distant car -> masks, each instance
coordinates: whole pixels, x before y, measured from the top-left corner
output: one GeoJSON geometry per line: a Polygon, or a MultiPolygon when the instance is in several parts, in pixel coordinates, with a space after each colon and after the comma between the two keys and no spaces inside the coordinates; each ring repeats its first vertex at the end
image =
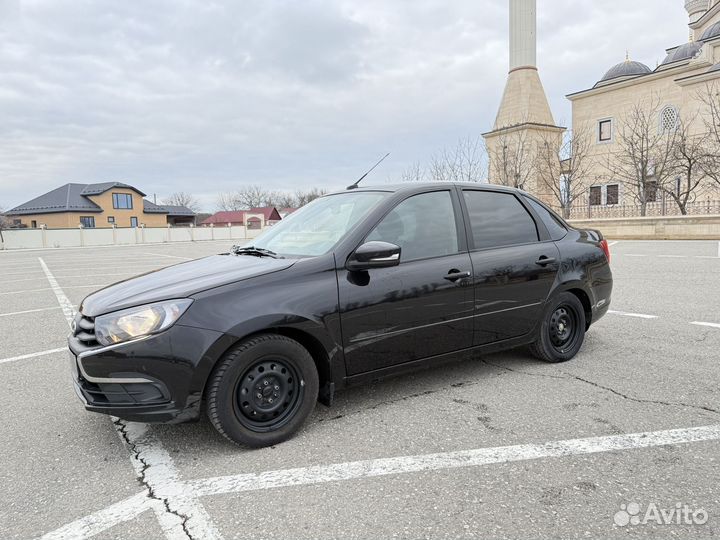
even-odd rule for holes
{"type": "Polygon", "coordinates": [[[538,200],[521,191],[482,184],[408,183],[402,185],[360,188],[324,196],[291,215],[252,241],[252,246],[158,270],[114,285],[89,295],[81,305],[69,342],[75,387],[87,410],[144,422],[177,422],[198,419],[203,409],[216,429],[230,440],[256,448],[287,440],[304,422],[318,399],[329,406],[337,389],[404,371],[411,371],[470,353],[483,353],[527,345],[542,361],[561,362],[573,358],[581,347],[586,330],[609,309],[612,285],[608,246],[598,231],[573,229],[538,200]]]}

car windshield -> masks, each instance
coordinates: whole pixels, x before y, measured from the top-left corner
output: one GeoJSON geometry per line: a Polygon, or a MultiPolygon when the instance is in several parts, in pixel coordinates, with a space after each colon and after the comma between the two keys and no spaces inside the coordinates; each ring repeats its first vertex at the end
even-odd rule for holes
{"type": "Polygon", "coordinates": [[[387,192],[349,192],[319,198],[293,213],[251,241],[253,247],[271,251],[284,256],[292,256],[309,257],[321,255],[331,250],[352,228],[364,216],[388,194],[387,192]]]}

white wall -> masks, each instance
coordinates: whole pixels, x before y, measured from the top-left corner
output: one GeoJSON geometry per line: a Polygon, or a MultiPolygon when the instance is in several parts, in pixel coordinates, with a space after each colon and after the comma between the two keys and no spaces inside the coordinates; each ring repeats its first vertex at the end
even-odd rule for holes
{"type": "Polygon", "coordinates": [[[244,226],[223,227],[189,227],[139,228],[77,229],[21,229],[3,230],[0,248],[4,250],[35,248],[48,248],[143,244],[244,239],[256,237],[262,230],[246,230],[244,226]]]}

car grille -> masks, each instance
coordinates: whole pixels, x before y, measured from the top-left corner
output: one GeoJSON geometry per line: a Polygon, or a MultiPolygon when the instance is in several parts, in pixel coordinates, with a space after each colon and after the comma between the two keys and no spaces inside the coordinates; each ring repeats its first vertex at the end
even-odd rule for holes
{"type": "Polygon", "coordinates": [[[83,315],[79,312],[74,319],[74,329],[73,333],[74,337],[84,345],[90,347],[98,345],[98,342],[96,338],[95,331],[94,318],[83,315]]]}

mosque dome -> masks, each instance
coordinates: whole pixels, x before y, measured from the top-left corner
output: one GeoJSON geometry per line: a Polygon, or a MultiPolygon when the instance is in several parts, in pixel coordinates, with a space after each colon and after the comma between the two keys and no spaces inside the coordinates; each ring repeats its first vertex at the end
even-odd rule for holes
{"type": "Polygon", "coordinates": [[[671,51],[666,57],[661,64],[662,65],[668,64],[684,60],[690,59],[695,57],[703,46],[703,42],[689,42],[678,47],[671,51]]]}
{"type": "Polygon", "coordinates": [[[720,36],[720,20],[709,27],[705,30],[700,38],[700,41],[706,41],[720,36]]]}
{"type": "Polygon", "coordinates": [[[627,60],[614,66],[608,70],[599,82],[601,83],[623,77],[631,77],[643,75],[651,73],[651,69],[644,64],[636,61],[627,60]]]}

